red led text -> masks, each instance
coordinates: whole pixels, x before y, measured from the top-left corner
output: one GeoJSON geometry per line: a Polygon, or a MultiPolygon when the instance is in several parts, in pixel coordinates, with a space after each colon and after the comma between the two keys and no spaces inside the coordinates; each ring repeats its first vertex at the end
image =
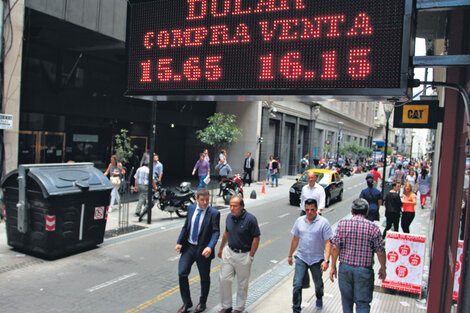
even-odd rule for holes
{"type": "Polygon", "coordinates": [[[242,0],[225,0],[221,2],[216,0],[187,0],[188,8],[188,14],[185,20],[200,20],[206,18],[207,16],[218,17],[224,17],[230,15],[239,15],[257,13],[287,11],[292,9],[299,10],[305,8],[304,0],[257,0],[256,5],[252,7],[247,4],[248,1],[242,0]]]}
{"type": "Polygon", "coordinates": [[[220,63],[222,56],[210,56],[205,58],[205,60],[201,60],[201,58],[196,56],[197,57],[190,57],[185,60],[182,66],[182,74],[175,73],[174,66],[174,58],[164,58],[158,59],[156,63],[152,63],[150,60],[141,63],[141,67],[142,73],[140,81],[143,82],[148,83],[152,82],[152,72],[154,67],[156,67],[156,77],[158,82],[178,82],[183,80],[195,82],[204,79],[211,81],[218,81],[222,76],[222,71],[220,63]]]}
{"type": "MultiPolygon", "coordinates": [[[[281,77],[288,80],[311,80],[318,77],[322,80],[328,80],[333,81],[337,79],[339,74],[337,68],[338,60],[336,50],[321,53],[321,67],[317,73],[315,70],[305,68],[302,61],[300,52],[289,52],[282,56],[279,60],[275,60],[272,54],[260,56],[260,74],[258,78],[263,81],[267,81],[276,79],[278,73],[274,71],[277,69],[281,77]]],[[[368,58],[371,49],[351,49],[349,52],[347,73],[351,79],[355,80],[364,79],[371,73],[371,66],[368,58]]]]}

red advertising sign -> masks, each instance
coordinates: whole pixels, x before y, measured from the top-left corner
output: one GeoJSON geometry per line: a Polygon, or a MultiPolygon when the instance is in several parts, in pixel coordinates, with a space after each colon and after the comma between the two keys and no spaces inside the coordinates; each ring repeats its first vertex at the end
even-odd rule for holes
{"type": "Polygon", "coordinates": [[[458,300],[459,291],[460,287],[461,270],[463,259],[463,241],[459,241],[458,243],[457,258],[455,271],[454,278],[454,284],[453,295],[452,299],[454,300],[458,300]]]}
{"type": "Polygon", "coordinates": [[[131,0],[128,11],[129,19],[127,32],[128,56],[128,74],[127,95],[135,96],[162,95],[334,95],[406,96],[410,40],[412,0],[398,0],[353,1],[345,0],[145,0],[131,0]]]}
{"type": "Polygon", "coordinates": [[[382,287],[413,293],[421,293],[422,278],[423,266],[424,268],[425,245],[426,237],[422,236],[392,232],[388,232],[386,242],[387,264],[387,279],[382,282],[382,287]]]}

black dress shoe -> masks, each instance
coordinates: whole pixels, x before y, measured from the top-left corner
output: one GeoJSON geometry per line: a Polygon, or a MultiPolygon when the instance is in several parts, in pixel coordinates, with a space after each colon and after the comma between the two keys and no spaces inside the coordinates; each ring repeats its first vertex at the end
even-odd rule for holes
{"type": "Polygon", "coordinates": [[[183,306],[176,312],[179,313],[187,313],[189,308],[193,307],[192,306],[192,304],[183,304],[183,306]]]}
{"type": "Polygon", "coordinates": [[[206,304],[200,303],[196,306],[196,307],[194,311],[194,313],[196,313],[203,312],[206,308],[206,304]]]}

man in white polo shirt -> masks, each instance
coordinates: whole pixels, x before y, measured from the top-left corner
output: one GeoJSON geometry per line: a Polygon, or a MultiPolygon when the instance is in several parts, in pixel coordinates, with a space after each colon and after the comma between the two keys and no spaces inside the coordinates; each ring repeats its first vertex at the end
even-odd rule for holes
{"type": "Polygon", "coordinates": [[[308,172],[308,185],[303,186],[301,193],[301,202],[300,206],[301,210],[301,216],[305,215],[305,199],[315,199],[318,205],[318,214],[321,215],[325,207],[325,201],[326,195],[324,189],[320,184],[316,184],[317,176],[315,172],[308,172]]]}

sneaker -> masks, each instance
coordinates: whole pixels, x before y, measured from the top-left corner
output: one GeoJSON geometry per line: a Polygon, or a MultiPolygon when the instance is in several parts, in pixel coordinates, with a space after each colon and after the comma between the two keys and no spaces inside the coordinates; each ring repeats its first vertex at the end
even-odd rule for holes
{"type": "Polygon", "coordinates": [[[323,305],[322,298],[317,298],[316,303],[316,308],[318,309],[322,309],[323,307],[323,305]]]}

